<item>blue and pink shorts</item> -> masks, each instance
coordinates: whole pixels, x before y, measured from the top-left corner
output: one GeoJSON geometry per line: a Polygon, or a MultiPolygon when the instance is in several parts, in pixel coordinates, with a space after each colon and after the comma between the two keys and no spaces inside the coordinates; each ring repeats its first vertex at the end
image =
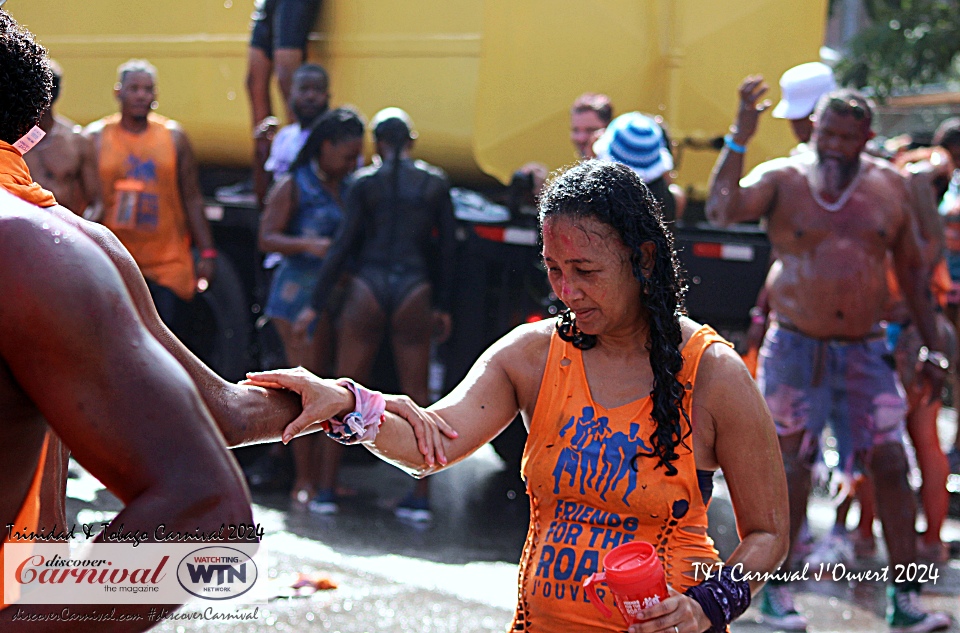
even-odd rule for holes
{"type": "Polygon", "coordinates": [[[902,442],[907,406],[904,392],[889,361],[889,352],[882,330],[856,341],[812,338],[775,322],[768,330],[759,354],[757,381],[775,421],[778,435],[785,437],[804,432],[799,456],[812,460],[819,449],[819,440],[826,424],[830,422],[837,442],[841,468],[848,473],[864,461],[873,447],[887,443],[902,442]]]}

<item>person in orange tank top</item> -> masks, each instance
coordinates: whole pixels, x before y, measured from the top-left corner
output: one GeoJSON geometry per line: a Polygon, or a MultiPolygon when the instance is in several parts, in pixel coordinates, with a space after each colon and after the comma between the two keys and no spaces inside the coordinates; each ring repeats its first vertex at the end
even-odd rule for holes
{"type": "Polygon", "coordinates": [[[177,335],[181,330],[180,316],[185,302],[189,302],[198,288],[202,290],[213,279],[217,254],[205,215],[195,159],[187,138],[179,124],[151,112],[156,106],[156,68],[144,60],[130,60],[119,67],[115,93],[121,111],[90,124],[84,132],[95,145],[104,211],[101,222],[115,234],[134,257],[147,281],[161,318],[177,335]],[[200,258],[195,271],[191,245],[200,250],[200,258]]]}
{"type": "MultiPolygon", "coordinates": [[[[520,411],[529,431],[522,467],[531,506],[530,528],[520,563],[519,598],[512,631],[610,631],[694,633],[722,630],[748,607],[751,596],[786,557],[788,542],[787,489],[773,421],[758,389],[736,352],[712,330],[682,316],[683,287],[671,236],[664,226],[658,204],[637,175],[626,166],[590,159],[553,178],[539,200],[543,255],[552,289],[568,308],[559,318],[518,326],[484,353],[461,384],[442,400],[425,410],[403,396],[382,396],[348,381],[323,380],[301,369],[249,374],[249,384],[294,390],[303,398],[304,413],[283,432],[285,441],[319,424],[334,439],[358,444],[419,477],[456,463],[498,435],[520,411]],[[665,569],[671,596],[641,612],[642,622],[629,626],[617,612],[607,620],[587,602],[581,583],[600,568],[605,554],[619,544],[636,540],[652,542],[665,569]],[[720,560],[706,531],[713,472],[722,468],[729,487],[741,540],[719,576],[704,577],[720,560]]],[[[603,600],[614,613],[612,597],[607,591],[603,600]]]]}

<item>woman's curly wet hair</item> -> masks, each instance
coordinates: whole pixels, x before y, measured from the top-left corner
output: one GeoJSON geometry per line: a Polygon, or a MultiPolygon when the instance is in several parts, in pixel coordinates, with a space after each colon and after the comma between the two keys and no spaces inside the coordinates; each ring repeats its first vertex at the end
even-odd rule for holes
{"type": "MultiPolygon", "coordinates": [[[[677,474],[677,468],[671,463],[679,458],[676,449],[690,433],[689,418],[683,406],[685,389],[677,377],[683,366],[683,359],[679,350],[682,340],[680,317],[683,313],[683,299],[686,289],[674,248],[672,235],[664,225],[659,204],[638,176],[624,165],[604,161],[591,160],[582,162],[552,179],[545,188],[539,202],[541,232],[546,219],[563,216],[582,218],[591,217],[613,228],[626,246],[632,250],[631,263],[634,276],[641,282],[641,301],[648,313],[650,362],[654,377],[651,395],[653,402],[652,417],[657,427],[650,438],[659,466],[665,467],[667,476],[677,474]],[[656,252],[651,274],[643,275],[641,246],[649,241],[655,245],[656,252]],[[680,418],[682,414],[687,423],[686,434],[680,418]]],[[[556,324],[560,336],[582,350],[596,345],[596,337],[579,331],[572,313],[566,309],[556,324]]],[[[630,464],[636,469],[636,455],[630,464]]]]}
{"type": "Polygon", "coordinates": [[[51,105],[53,79],[45,49],[35,41],[34,36],[20,25],[5,11],[0,10],[0,139],[8,143],[14,143],[38,123],[42,115],[51,105]]]}

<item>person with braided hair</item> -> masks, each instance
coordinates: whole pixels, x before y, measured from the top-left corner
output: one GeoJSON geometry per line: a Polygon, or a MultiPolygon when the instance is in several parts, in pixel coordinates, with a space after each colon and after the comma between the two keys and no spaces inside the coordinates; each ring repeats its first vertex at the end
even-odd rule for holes
{"type": "MultiPolygon", "coordinates": [[[[392,106],[377,113],[371,122],[377,149],[376,164],[358,171],[346,199],[345,219],[320,272],[311,307],[302,312],[297,325],[301,332],[322,312],[333,286],[344,272],[350,256],[355,259],[355,273],[347,287],[342,314],[338,324],[338,374],[363,382],[369,381],[381,342],[388,330],[400,388],[422,407],[429,404],[428,378],[431,338],[445,339],[449,335],[455,248],[455,224],[449,181],[441,170],[409,155],[417,133],[407,112],[392,106]],[[433,269],[440,271],[433,280],[430,273],[433,269]]],[[[430,521],[427,481],[422,481],[395,509],[398,517],[419,522],[430,521]]],[[[311,506],[315,511],[335,510],[335,478],[321,479],[321,489],[311,506]]]]}
{"type": "MultiPolygon", "coordinates": [[[[333,323],[328,311],[323,312],[313,332],[295,331],[294,322],[299,313],[310,301],[321,270],[341,221],[346,179],[355,168],[362,149],[364,124],[359,114],[350,108],[337,108],[320,116],[310,131],[288,173],[280,178],[267,196],[259,230],[259,246],[264,253],[281,253],[282,259],[272,278],[265,311],[282,339],[287,359],[294,366],[303,366],[315,371],[324,372],[332,370],[333,354],[333,323]]],[[[296,478],[291,494],[292,502],[299,507],[306,507],[322,479],[335,477],[341,446],[320,437],[304,437],[293,445],[296,478]]]]}
{"type": "Polygon", "coordinates": [[[382,458],[419,477],[458,462],[500,433],[520,411],[529,433],[521,466],[531,504],[531,523],[520,563],[519,598],[512,631],[611,631],[693,633],[722,630],[749,607],[750,598],[787,555],[789,521],[785,477],[774,425],[762,396],[738,355],[716,332],[683,316],[683,285],[671,234],[664,225],[658,203],[636,173],[624,165],[590,159],[551,179],[539,201],[543,258],[553,290],[568,308],[559,318],[521,325],[490,347],[451,394],[424,410],[404,396],[379,396],[349,381],[324,380],[298,369],[250,374],[251,385],[287,388],[301,395],[305,412],[284,431],[284,441],[317,424],[342,441],[360,443],[382,458]],[[664,566],[671,596],[641,612],[642,622],[627,626],[607,593],[603,601],[615,614],[606,620],[584,598],[582,580],[600,569],[604,554],[628,541],[652,542],[664,566]],[[741,541],[720,571],[705,579],[702,566],[721,562],[706,529],[713,473],[722,468],[731,495],[741,541]]]}

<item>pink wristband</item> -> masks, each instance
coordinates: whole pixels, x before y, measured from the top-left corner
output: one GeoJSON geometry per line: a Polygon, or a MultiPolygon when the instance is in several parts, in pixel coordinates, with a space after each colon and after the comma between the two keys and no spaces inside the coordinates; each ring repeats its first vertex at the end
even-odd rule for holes
{"type": "Polygon", "coordinates": [[[354,444],[371,441],[375,438],[384,419],[385,405],[385,399],[381,393],[366,388],[349,379],[344,378],[337,380],[337,384],[348,389],[354,394],[356,403],[354,411],[347,414],[341,419],[333,418],[329,421],[329,429],[326,435],[339,442],[345,444],[354,444]]]}

